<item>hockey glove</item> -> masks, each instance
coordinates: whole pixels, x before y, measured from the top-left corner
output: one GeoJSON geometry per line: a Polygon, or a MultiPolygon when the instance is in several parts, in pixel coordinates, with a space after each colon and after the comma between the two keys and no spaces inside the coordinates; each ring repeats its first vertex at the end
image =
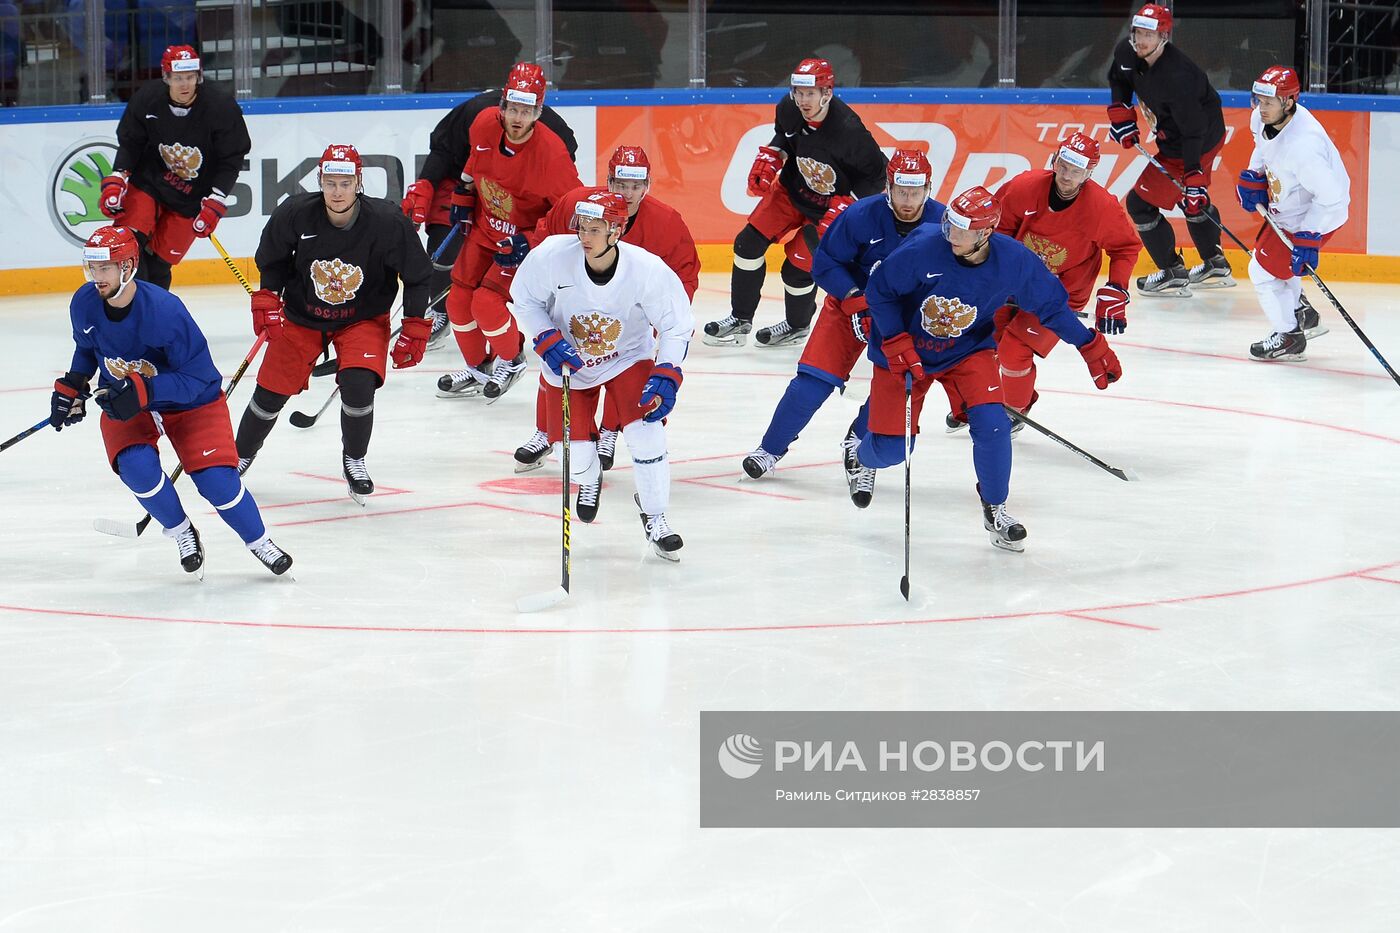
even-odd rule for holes
{"type": "Polygon", "coordinates": [[[1126,308],[1129,301],[1129,293],[1124,287],[1109,282],[1099,289],[1096,294],[1096,310],[1095,314],[1097,330],[1102,334],[1119,334],[1125,331],[1127,326],[1126,315],[1126,308]]]}
{"type": "Polygon", "coordinates": [[[100,202],[99,206],[102,213],[109,218],[115,219],[124,209],[123,203],[128,191],[128,175],[124,172],[118,172],[103,178],[101,182],[100,202]]]}
{"type": "Polygon", "coordinates": [[[565,366],[576,372],[584,367],[584,362],[574,347],[565,340],[558,329],[549,329],[539,334],[534,340],[534,348],[543,361],[555,375],[561,375],[565,366]]]}
{"type": "Polygon", "coordinates": [[[1322,234],[1315,232],[1303,231],[1292,234],[1291,238],[1293,243],[1291,269],[1295,275],[1302,275],[1309,266],[1315,271],[1319,261],[1319,251],[1322,244],[1322,234]]]}
{"type": "Polygon", "coordinates": [[[200,212],[192,223],[192,229],[195,237],[206,238],[212,234],[219,221],[227,214],[226,196],[215,188],[209,196],[202,200],[200,212]]]}
{"type": "Polygon", "coordinates": [[[1236,190],[1240,205],[1251,214],[1256,213],[1257,206],[1267,206],[1269,202],[1269,196],[1267,178],[1264,174],[1246,169],[1240,172],[1236,190]]]}
{"type": "Polygon", "coordinates": [[[256,336],[266,336],[267,341],[271,341],[281,336],[284,322],[283,313],[283,300],[274,292],[267,289],[260,289],[251,296],[251,308],[253,319],[253,329],[256,336]]]}
{"type": "Polygon", "coordinates": [[[530,249],[527,239],[523,234],[518,233],[511,236],[497,241],[495,253],[492,257],[494,263],[501,268],[514,268],[520,265],[530,249]]]}
{"type": "Polygon", "coordinates": [[[828,209],[818,224],[817,229],[819,237],[824,236],[831,225],[851,204],[855,203],[855,199],[847,196],[830,197],[828,209]]]}
{"type": "Polygon", "coordinates": [[[431,321],[424,317],[404,315],[401,331],[391,350],[391,358],[395,369],[414,367],[423,359],[432,327],[431,321]]]}
{"type": "Polygon", "coordinates": [[[848,315],[854,336],[861,344],[868,344],[871,326],[871,320],[866,299],[863,293],[856,293],[839,302],[841,311],[848,315]]]}
{"type": "Polygon", "coordinates": [[[49,423],[56,431],[61,431],[63,426],[76,424],[85,417],[85,400],[89,394],[89,380],[79,373],[69,372],[55,382],[51,402],[51,411],[49,423]]]}
{"type": "Polygon", "coordinates": [[[640,407],[647,413],[643,415],[643,421],[650,423],[662,420],[672,411],[676,403],[677,393],[683,379],[683,374],[679,367],[658,362],[653,368],[651,375],[645,384],[639,402],[640,407]]]}
{"type": "Polygon", "coordinates": [[[1119,380],[1122,376],[1122,368],[1116,355],[1102,334],[1094,334],[1091,340],[1079,347],[1079,351],[1084,359],[1095,384],[1098,389],[1103,390],[1110,384],[1119,380]]]}
{"type": "Polygon", "coordinates": [[[749,174],[747,185],[747,195],[756,197],[761,196],[769,190],[781,171],[784,160],[782,151],[769,146],[761,146],[749,174]]]}
{"type": "Polygon", "coordinates": [[[1184,190],[1180,203],[1183,212],[1188,218],[1202,215],[1211,205],[1205,174],[1198,170],[1186,172],[1183,180],[1184,184],[1184,190]]]}
{"type": "Polygon", "coordinates": [[[149,403],[149,391],[145,379],[138,373],[133,372],[107,389],[95,393],[94,399],[102,410],[111,418],[118,421],[127,421],[137,416],[149,403]]]}
{"type": "Polygon", "coordinates": [[[1134,107],[1121,103],[1114,103],[1107,106],[1108,117],[1110,124],[1110,135],[1126,149],[1133,149],[1140,141],[1140,134],[1137,122],[1137,114],[1134,107]]]}
{"type": "Polygon", "coordinates": [[[473,222],[476,199],[472,190],[465,185],[459,184],[454,190],[451,197],[450,222],[461,226],[462,236],[467,236],[470,232],[470,228],[473,222]]]}
{"type": "Polygon", "coordinates": [[[419,179],[409,186],[401,203],[401,209],[405,216],[409,218],[415,227],[425,222],[429,210],[435,193],[435,188],[432,182],[427,179],[419,179]]]}
{"type": "Polygon", "coordinates": [[[902,377],[907,371],[917,381],[923,380],[925,376],[922,360],[914,346],[912,336],[905,331],[883,341],[881,349],[886,358],[888,370],[893,374],[902,377]]]}

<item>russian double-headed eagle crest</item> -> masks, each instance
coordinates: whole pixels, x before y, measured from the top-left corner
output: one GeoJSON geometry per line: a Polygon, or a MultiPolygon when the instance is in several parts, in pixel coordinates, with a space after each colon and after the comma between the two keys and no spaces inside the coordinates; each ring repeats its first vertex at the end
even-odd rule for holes
{"type": "Polygon", "coordinates": [[[973,323],[978,315],[976,306],[964,304],[959,298],[934,294],[927,297],[921,307],[923,330],[936,337],[954,338],[963,334],[973,323]]]}
{"type": "Polygon", "coordinates": [[[815,192],[821,195],[830,195],[836,192],[837,173],[832,166],[812,158],[800,155],[797,159],[798,169],[808,187],[815,192]]]}
{"type": "Polygon", "coordinates": [[[580,351],[594,357],[601,357],[613,352],[622,331],[622,321],[594,312],[584,315],[572,316],[569,323],[569,330],[575,344],[580,351]]]}
{"type": "Polygon", "coordinates": [[[508,222],[513,211],[513,197],[504,187],[488,179],[480,179],[479,184],[480,198],[490,215],[504,222],[508,222]]]}
{"type": "Polygon", "coordinates": [[[1024,239],[1023,244],[1037,255],[1051,272],[1057,274],[1069,255],[1065,247],[1046,237],[1031,232],[1024,239]]]}
{"type": "Polygon", "coordinates": [[[183,180],[189,181],[198,177],[199,170],[202,165],[202,153],[198,147],[185,145],[179,142],[170,144],[161,143],[158,147],[159,153],[167,169],[183,180]]]}
{"type": "Polygon", "coordinates": [[[153,364],[144,359],[130,361],[120,358],[104,358],[104,366],[113,379],[118,380],[124,379],[132,373],[136,373],[146,378],[151,378],[157,375],[157,369],[153,364]]]}
{"type": "Polygon", "coordinates": [[[364,273],[360,267],[344,262],[340,258],[315,260],[311,265],[310,274],[316,295],[327,304],[336,305],[352,300],[364,281],[364,273]]]}

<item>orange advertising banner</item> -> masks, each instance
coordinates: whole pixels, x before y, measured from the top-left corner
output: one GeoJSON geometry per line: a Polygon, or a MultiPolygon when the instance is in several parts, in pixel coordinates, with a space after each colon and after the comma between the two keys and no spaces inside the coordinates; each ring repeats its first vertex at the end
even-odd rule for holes
{"type": "MultiPolygon", "coordinates": [[[[1142,172],[1157,171],[1137,150],[1125,150],[1108,137],[1104,108],[1090,105],[864,104],[854,107],[881,147],[910,146],[928,151],[933,168],[935,198],[946,202],[956,193],[981,183],[994,191],[1009,178],[1027,169],[1047,167],[1059,140],[1078,130],[1099,139],[1103,154],[1093,178],[1122,199],[1142,172]]],[[[758,200],[744,193],[748,172],[758,148],[772,137],[773,105],[608,106],[597,109],[597,136],[600,167],[617,144],[643,145],[653,164],[652,194],[681,211],[698,243],[731,243],[758,200]]],[[[1368,172],[1368,114],[1355,112],[1313,111],[1335,142],[1351,175],[1351,219],[1329,243],[1329,252],[1364,253],[1365,248],[1368,172]]],[[[1217,160],[1210,189],[1225,225],[1250,246],[1259,227],[1259,219],[1245,214],[1236,201],[1233,183],[1251,155],[1248,108],[1226,108],[1227,142],[1217,160]]],[[[1172,213],[1180,244],[1190,244],[1179,210],[1172,213]]],[[[1155,154],[1156,148],[1149,138],[1145,147],[1155,154]]]]}

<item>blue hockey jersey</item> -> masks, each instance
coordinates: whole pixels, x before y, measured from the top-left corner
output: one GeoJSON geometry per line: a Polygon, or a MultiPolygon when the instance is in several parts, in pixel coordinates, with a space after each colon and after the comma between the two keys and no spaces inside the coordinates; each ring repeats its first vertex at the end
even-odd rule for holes
{"type": "Polygon", "coordinates": [[[944,371],[976,352],[995,348],[993,315],[1014,294],[1016,305],[1036,315],[1041,323],[1065,341],[1079,348],[1094,338],[1094,332],[1084,326],[1069,308],[1066,290],[1038,257],[1021,243],[1003,234],[992,234],[988,258],[976,267],[959,263],[939,227],[926,225],[910,234],[872,273],[865,293],[873,326],[867,354],[876,365],[889,368],[879,343],[902,332],[909,333],[928,372],[944,371]]]}
{"type": "MultiPolygon", "coordinates": [[[[853,289],[865,290],[871,270],[888,256],[903,240],[896,227],[895,217],[883,192],[857,200],[837,217],[822,237],[813,258],[812,276],[822,290],[840,300],[850,294],[853,289]]],[[[929,198],[916,230],[931,224],[936,228],[942,221],[945,205],[929,198]]]]}
{"type": "Polygon", "coordinates": [[[69,305],[75,349],[70,370],[87,376],[98,370],[98,387],[110,387],[134,371],[144,377],[150,393],[150,411],[176,411],[194,408],[215,400],[221,392],[221,375],[215,366],[204,335],[180,299],[169,292],[144,281],[136,281],[136,297],[126,308],[114,310],[121,318],[115,322],[108,317],[105,303],[91,282],[77,289],[69,305]]]}

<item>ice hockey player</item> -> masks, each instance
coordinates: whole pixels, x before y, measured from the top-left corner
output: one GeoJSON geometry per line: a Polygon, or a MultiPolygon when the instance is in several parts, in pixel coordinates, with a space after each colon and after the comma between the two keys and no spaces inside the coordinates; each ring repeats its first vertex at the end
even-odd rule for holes
{"type": "Polygon", "coordinates": [[[500,111],[482,111],[471,126],[472,151],[452,196],[451,221],[462,226],[465,242],[453,266],[446,311],[467,367],[439,378],[438,397],[457,398],[484,395],[489,404],[499,398],[525,373],[526,359],[519,330],[503,296],[493,290],[478,287],[492,266],[498,240],[532,229],[556,201],[582,184],[564,143],[552,131],[536,132],[547,88],[541,67],[521,62],[512,69],[502,94],[500,111]],[[488,343],[495,360],[489,367],[488,343]]]}
{"type": "MultiPolygon", "coordinates": [[[[821,236],[813,265],[814,278],[827,295],[793,377],[779,402],[761,442],[741,463],[744,473],[755,480],[771,472],[834,389],[843,392],[855,364],[865,350],[870,334],[870,317],[866,307],[865,289],[872,269],[890,255],[906,236],[923,225],[939,225],[945,206],[931,198],[931,165],[923,152],[898,148],[888,162],[886,193],[860,199],[837,213],[821,236]]],[[[856,506],[866,508],[873,497],[874,469],[853,466],[854,450],[867,430],[868,403],[861,408],[843,443],[849,491],[856,506]]]]}
{"type": "MultiPolygon", "coordinates": [[[[426,224],[428,254],[433,256],[452,228],[449,218],[451,194],[459,182],[460,171],[472,153],[471,127],[482,111],[502,109],[502,89],[489,89],[458,104],[439,121],[430,134],[429,151],[414,182],[409,185],[401,205],[403,211],[416,226],[426,224]]],[[[554,109],[546,105],[542,109],[538,124],[560,137],[567,149],[571,160],[576,158],[577,141],[571,127],[554,109]]],[[[430,349],[448,334],[446,311],[440,307],[430,310],[433,326],[430,349]]],[[[431,296],[441,295],[450,286],[450,271],[435,269],[430,288],[431,296]]],[[[438,260],[440,265],[451,266],[463,241],[460,235],[438,260]]]]}
{"type": "Polygon", "coordinates": [[[252,397],[240,423],[237,440],[240,472],[247,472],[287,401],[305,388],[313,365],[328,346],[333,344],[340,362],[336,378],[341,393],[342,467],[351,497],[360,503],[375,490],[365,462],[372,429],[375,393],[386,377],[386,357],[391,355],[395,368],[412,367],[422,360],[431,327],[425,316],[431,267],[414,227],[393,202],[363,195],[362,161],[354,146],[332,144],[322,153],[318,173],[319,190],[284,199],[267,221],[254,257],[262,284],[251,300],[254,333],[267,336],[267,347],[252,397]],[[403,328],[390,353],[389,312],[403,280],[403,328]]]}
{"type": "MultiPolygon", "coordinates": [[[[651,169],[649,158],[642,146],[618,146],[609,159],[607,188],[579,187],[561,199],[539,223],[531,234],[520,234],[500,240],[495,258],[497,268],[487,274],[482,286],[508,292],[514,271],[530,248],[548,236],[570,233],[574,227],[574,204],[593,193],[606,190],[621,194],[627,202],[629,216],[621,241],[636,245],[661,258],[680,279],[688,297],[692,301],[699,282],[700,263],[693,238],[682,216],[673,208],[650,195],[651,169]]],[[[547,435],[547,384],[541,374],[536,406],[536,430],[532,438],[515,451],[516,472],[525,472],[544,465],[551,447],[547,435]]],[[[612,468],[620,428],[612,405],[603,404],[601,428],[597,440],[599,461],[604,472],[612,468]]]]}
{"type": "Polygon", "coordinates": [[[906,373],[912,380],[912,421],[916,433],[924,395],[937,379],[959,400],[970,424],[974,463],[985,526],[995,547],[1021,552],[1027,530],[1006,512],[1011,464],[1010,421],[1005,411],[993,343],[994,313],[1011,297],[1064,340],[1077,346],[1100,390],[1121,377],[1122,368],[1104,336],[1084,327],[1070,310],[1065,289],[1034,253],[1007,235],[995,233],[1001,207],[989,192],[979,186],[959,194],[945,210],[941,230],[926,226],[914,232],[872,273],[866,292],[873,333],[882,338],[868,348],[874,367],[870,399],[869,430],[857,449],[857,467],[884,468],[905,460],[906,373]]]}
{"type": "Polygon", "coordinates": [[[1135,94],[1156,134],[1159,162],[1172,173],[1170,179],[1152,164],[1145,165],[1126,201],[1127,212],[1134,222],[1144,245],[1159,271],[1137,279],[1138,292],[1147,295],[1190,297],[1190,287],[1233,287],[1232,270],[1220,247],[1219,210],[1212,205],[1209,193],[1213,164],[1225,140],[1225,126],[1220,97],[1201,68],[1170,42],[1174,16],[1165,6],[1147,3],[1133,16],[1129,36],[1117,44],[1107,75],[1113,102],[1107,107],[1111,136],[1129,150],[1140,142],[1139,120],[1133,102],[1135,94]],[[1189,233],[1202,261],[1188,271],[1176,250],[1175,232],[1161,212],[1179,204],[1185,216],[1189,233]]]}
{"type": "Polygon", "coordinates": [[[1302,86],[1295,70],[1285,66],[1271,66],[1252,85],[1250,128],[1255,145],[1247,168],[1240,173],[1237,190],[1241,205],[1253,214],[1261,204],[1292,241],[1291,251],[1267,223],[1256,238],[1248,271],[1260,304],[1273,329],[1271,335],[1249,347],[1251,358],[1261,361],[1303,361],[1308,340],[1327,333],[1312,306],[1301,300],[1305,266],[1317,269],[1320,249],[1348,219],[1351,183],[1339,152],[1318,120],[1299,101],[1302,86]]]}
{"type": "Polygon", "coordinates": [[[579,485],[575,511],[581,522],[593,522],[599,511],[603,475],[591,435],[602,387],[608,387],[607,404],[613,407],[632,458],[636,497],[646,538],[656,555],[678,561],[683,539],[668,524],[670,473],[663,420],[674,408],[683,377],[681,368],[695,324],[682,283],[660,258],[635,245],[620,242],[628,217],[627,201],[620,194],[598,191],[575,204],[577,236],[550,236],[529,252],[516,273],[511,294],[521,322],[549,374],[549,439],[570,444],[571,476],[579,485]],[[570,437],[562,437],[562,371],[570,370],[570,437]]]}
{"type": "Polygon", "coordinates": [[[786,257],[781,272],[785,296],[785,320],[755,333],[756,344],[766,347],[790,346],[806,338],[816,308],[815,286],[810,270],[818,235],[816,227],[831,208],[883,191],[885,184],[885,157],[857,114],[834,93],[835,74],[827,59],[804,59],[790,77],[790,94],[777,103],[772,141],[760,148],[749,175],[747,193],[761,199],[734,241],[734,263],[731,278],[731,314],[706,324],[701,338],[711,346],[743,346],[752,327],[766,273],[765,255],[769,245],[793,234],[785,244],[786,257]]]}
{"type": "Polygon", "coordinates": [[[141,245],[140,279],[168,289],[172,279],[172,267],[183,259],[196,237],[209,237],[227,211],[227,201],[252,146],[242,112],[235,100],[216,86],[204,84],[199,55],[191,46],[175,45],[166,48],[161,60],[162,81],[145,83],[129,101],[117,126],[118,148],[111,175],[102,178],[99,206],[103,214],[135,232],[141,245]]]}
{"type": "MultiPolygon", "coordinates": [[[[1015,238],[1037,255],[1066,289],[1070,309],[1080,314],[1094,299],[1095,326],[1100,333],[1111,335],[1124,332],[1127,326],[1128,284],[1142,246],[1118,199],[1090,178],[1101,156],[1097,141],[1076,131],[1057,147],[1050,169],[1026,171],[1012,179],[996,194],[1002,209],[996,231],[1015,238]],[[1094,289],[1105,253],[1110,261],[1106,284],[1094,289]]],[[[1036,357],[1045,358],[1061,339],[1031,312],[1010,305],[997,316],[1006,321],[996,340],[1004,402],[1019,411],[1028,411],[1035,404],[1036,357]]],[[[967,426],[963,411],[951,412],[946,420],[950,432],[967,426]]],[[[1013,435],[1021,426],[1019,422],[1012,426],[1013,435]]]]}
{"type": "Polygon", "coordinates": [[[160,463],[156,442],[164,434],[200,494],[263,565],[279,576],[289,569],[293,560],[269,538],[255,501],[242,485],[226,399],[203,333],[179,298],[158,286],[135,280],[141,249],[133,231],[123,226],[105,226],[94,232],[85,244],[83,266],[88,281],[75,292],[69,306],[75,349],[68,372],[55,382],[49,422],[57,429],[82,421],[89,396],[102,409],[100,427],[109,463],[140,504],[176,543],[183,570],[203,576],[205,553],[200,537],[160,463]],[[96,370],[99,388],[90,396],[89,385],[96,370]]]}

